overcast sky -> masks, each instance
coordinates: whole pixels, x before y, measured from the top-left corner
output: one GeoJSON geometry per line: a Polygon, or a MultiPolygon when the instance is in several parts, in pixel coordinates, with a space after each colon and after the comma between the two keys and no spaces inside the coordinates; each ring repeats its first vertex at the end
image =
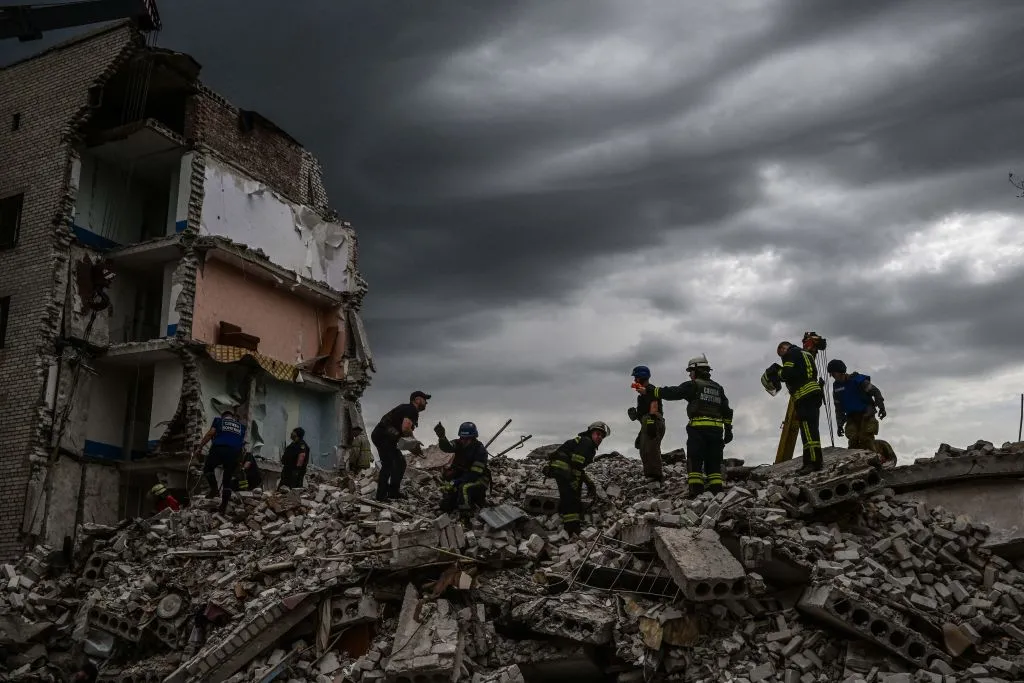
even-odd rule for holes
{"type": "MultiPolygon", "coordinates": [[[[615,432],[601,449],[634,454],[629,370],[640,362],[652,367],[655,383],[680,383],[688,357],[705,352],[735,409],[735,440],[726,453],[757,464],[773,458],[786,398],[767,396],[758,382],[778,343],[812,329],[829,338],[829,354],[872,376],[886,397],[889,415],[881,430],[904,461],[933,453],[938,444],[1015,440],[1024,378],[1024,232],[1024,204],[1006,178],[1009,170],[1024,174],[1024,2],[702,0],[304,2],[174,0],[159,3],[165,25],[157,45],[191,53],[203,66],[202,79],[240,106],[258,110],[292,133],[322,159],[333,203],[359,232],[361,267],[370,286],[363,313],[379,372],[363,403],[368,424],[419,388],[433,394],[421,432],[442,418],[451,432],[467,418],[487,433],[514,419],[498,446],[530,432],[533,446],[564,440],[600,418],[615,432]]],[[[667,450],[685,441],[684,404],[668,404],[667,450]]],[[[49,41],[0,47],[3,57],[45,46],[49,41]]]]}

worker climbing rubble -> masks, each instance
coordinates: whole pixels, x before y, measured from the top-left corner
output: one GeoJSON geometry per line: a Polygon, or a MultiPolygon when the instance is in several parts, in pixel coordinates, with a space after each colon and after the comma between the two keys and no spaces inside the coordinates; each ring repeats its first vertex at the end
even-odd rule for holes
{"type": "Polygon", "coordinates": [[[231,481],[235,469],[242,459],[242,452],[245,443],[246,427],[238,418],[232,409],[222,411],[221,416],[214,419],[210,428],[202,438],[195,452],[199,452],[212,440],[211,448],[205,458],[203,471],[208,487],[207,498],[217,498],[218,488],[215,471],[218,466],[222,469],[221,503],[220,511],[225,513],[231,496],[231,481]]]}
{"type": "MultiPolygon", "coordinates": [[[[421,391],[415,391],[410,395],[409,402],[398,405],[383,416],[371,432],[371,440],[377,449],[381,464],[376,495],[376,500],[382,502],[392,499],[403,499],[407,496],[400,490],[407,465],[399,446],[400,438],[414,439],[414,431],[418,426],[419,413],[425,410],[431,395],[421,391]]],[[[416,455],[422,455],[422,450],[417,441],[412,447],[411,452],[416,455]]]]}
{"type": "Polygon", "coordinates": [[[733,440],[733,411],[723,388],[720,384],[711,379],[711,369],[705,354],[689,359],[686,369],[691,379],[677,386],[658,387],[651,384],[635,387],[643,400],[653,398],[668,401],[687,400],[687,451],[688,473],[687,480],[688,494],[692,497],[698,496],[707,489],[713,493],[721,492],[724,484],[723,472],[724,446],[733,440]]]}
{"type": "MultiPolygon", "coordinates": [[[[637,399],[637,406],[628,408],[627,413],[630,421],[640,421],[640,429],[633,446],[638,449],[643,466],[644,477],[660,482],[663,478],[663,466],[661,452],[661,445],[666,429],[661,399],[652,398],[641,392],[637,399]]],[[[640,365],[633,368],[631,373],[634,380],[633,388],[644,387],[650,382],[651,372],[647,366],[640,365]]]]}
{"type": "Polygon", "coordinates": [[[442,496],[439,506],[442,512],[458,511],[464,515],[476,508],[486,505],[486,495],[490,482],[487,448],[478,440],[479,434],[474,422],[465,422],[460,425],[457,438],[454,442],[448,441],[443,423],[439,422],[433,428],[439,439],[439,447],[443,452],[452,454],[452,459],[442,472],[442,496]]]}
{"type": "Polygon", "coordinates": [[[821,470],[823,466],[819,427],[820,411],[824,399],[823,386],[824,380],[819,380],[814,357],[810,351],[798,347],[787,341],[781,341],[777,347],[777,353],[783,364],[774,363],[763,373],[762,382],[766,388],[773,387],[776,391],[784,383],[792,399],[803,446],[803,464],[797,474],[803,475],[821,470]]]}
{"type": "Polygon", "coordinates": [[[878,387],[873,384],[870,377],[858,372],[848,373],[846,364],[841,359],[832,359],[827,365],[827,371],[833,380],[833,394],[836,414],[837,432],[839,436],[846,435],[849,448],[875,450],[875,437],[879,432],[878,420],[884,420],[886,413],[884,399],[878,387]]]}
{"type": "Polygon", "coordinates": [[[592,463],[602,441],[610,436],[611,430],[607,424],[601,421],[595,421],[573,438],[566,441],[548,456],[548,462],[542,473],[555,479],[559,495],[559,510],[565,531],[572,536],[580,533],[582,525],[582,487],[586,487],[591,498],[597,496],[597,489],[592,479],[587,475],[585,468],[592,463]]]}

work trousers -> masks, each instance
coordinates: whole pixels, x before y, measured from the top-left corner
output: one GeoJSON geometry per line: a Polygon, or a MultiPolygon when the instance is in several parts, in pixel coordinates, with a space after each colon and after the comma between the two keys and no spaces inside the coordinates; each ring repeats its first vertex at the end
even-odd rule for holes
{"type": "Polygon", "coordinates": [[[661,445],[666,429],[665,419],[659,415],[646,415],[641,418],[641,427],[638,439],[638,447],[645,477],[661,481],[663,475],[662,468],[661,445]]]}
{"type": "Polygon", "coordinates": [[[821,470],[823,465],[819,426],[820,412],[823,400],[823,393],[815,391],[794,401],[795,416],[798,422],[801,439],[803,446],[803,468],[816,471],[821,470]]]}
{"type": "Polygon", "coordinates": [[[722,427],[713,427],[709,426],[697,427],[687,425],[687,435],[688,491],[691,496],[698,495],[704,491],[706,486],[711,492],[716,493],[722,490],[723,486],[724,432],[722,427]]]}
{"type": "Polygon", "coordinates": [[[241,452],[237,449],[227,445],[212,445],[204,462],[203,472],[209,487],[208,497],[212,498],[216,496],[218,488],[215,472],[217,467],[222,467],[221,510],[225,511],[231,495],[233,474],[240,461],[241,452]]]}
{"type": "Polygon", "coordinates": [[[302,488],[304,484],[304,477],[306,473],[306,467],[285,466],[282,471],[280,479],[280,485],[286,486],[291,489],[302,488]]]}
{"type": "Polygon", "coordinates": [[[381,464],[378,480],[376,496],[377,501],[383,502],[390,498],[399,498],[402,480],[406,469],[406,460],[396,442],[375,431],[371,435],[372,442],[376,446],[381,464]]]}
{"type": "Polygon", "coordinates": [[[848,448],[855,449],[875,450],[875,437],[879,431],[879,423],[873,414],[866,412],[864,413],[856,413],[848,415],[844,428],[845,433],[848,439],[848,448]]]}
{"type": "Polygon", "coordinates": [[[442,498],[439,506],[441,511],[446,513],[457,510],[465,512],[470,510],[475,506],[484,506],[487,487],[485,480],[477,480],[470,482],[446,482],[442,489],[442,498]]]}
{"type": "Polygon", "coordinates": [[[559,491],[559,511],[565,531],[570,534],[577,534],[581,531],[582,511],[582,477],[580,473],[557,471],[554,476],[559,491]]]}

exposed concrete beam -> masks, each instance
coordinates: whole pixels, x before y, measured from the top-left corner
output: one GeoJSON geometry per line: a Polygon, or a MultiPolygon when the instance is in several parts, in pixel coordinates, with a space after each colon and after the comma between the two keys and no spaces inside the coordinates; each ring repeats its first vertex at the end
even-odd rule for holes
{"type": "Polygon", "coordinates": [[[1024,453],[981,456],[966,456],[951,458],[938,458],[915,464],[884,471],[883,477],[887,486],[897,491],[911,490],[946,483],[987,478],[1003,478],[1024,477],[1024,453]]]}

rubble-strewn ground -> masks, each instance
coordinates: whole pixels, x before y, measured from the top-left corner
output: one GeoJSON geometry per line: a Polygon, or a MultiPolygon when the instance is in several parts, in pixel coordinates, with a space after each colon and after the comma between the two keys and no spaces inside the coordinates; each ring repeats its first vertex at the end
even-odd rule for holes
{"type": "MultiPolygon", "coordinates": [[[[312,478],[304,491],[254,493],[236,499],[225,516],[202,498],[181,512],[126,522],[117,528],[85,526],[69,567],[67,552],[42,547],[1,570],[7,583],[0,623],[0,642],[9,681],[60,680],[87,656],[100,665],[102,681],[390,682],[563,680],[796,682],[831,681],[1024,681],[1024,561],[1012,564],[983,548],[989,529],[943,511],[894,500],[871,453],[833,449],[825,472],[807,480],[792,478],[798,461],[771,468],[732,468],[726,492],[686,501],[684,464],[668,465],[664,484],[643,483],[639,461],[616,455],[599,460],[589,469],[602,490],[591,508],[591,526],[571,541],[550,509],[556,495],[540,476],[541,458],[495,459],[489,509],[465,521],[437,514],[437,470],[409,468],[407,499],[385,507],[372,501],[373,480],[312,478]]],[[[971,452],[1008,452],[975,444],[971,452]]]]}

